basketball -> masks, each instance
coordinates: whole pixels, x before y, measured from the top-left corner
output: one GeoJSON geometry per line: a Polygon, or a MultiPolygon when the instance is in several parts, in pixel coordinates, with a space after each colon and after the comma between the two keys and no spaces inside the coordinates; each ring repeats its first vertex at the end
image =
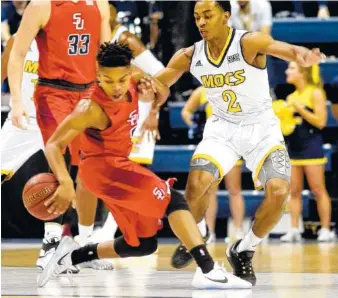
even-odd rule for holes
{"type": "Polygon", "coordinates": [[[42,173],[32,177],[25,185],[22,196],[24,205],[28,212],[33,216],[41,220],[52,220],[60,215],[52,214],[48,213],[47,208],[44,204],[45,200],[49,198],[53,195],[57,188],[59,184],[54,174],[50,173],[42,173]]]}

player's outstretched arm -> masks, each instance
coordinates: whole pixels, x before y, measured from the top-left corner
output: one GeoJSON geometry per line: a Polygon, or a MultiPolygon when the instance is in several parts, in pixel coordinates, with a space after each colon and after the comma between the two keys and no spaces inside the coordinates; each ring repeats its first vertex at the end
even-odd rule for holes
{"type": "Polygon", "coordinates": [[[1,85],[7,77],[8,73],[7,72],[8,63],[10,54],[13,46],[14,40],[14,36],[11,36],[7,43],[4,51],[2,55],[1,56],[1,85]]]}
{"type": "Polygon", "coordinates": [[[71,143],[74,138],[80,134],[87,128],[94,127],[92,128],[105,129],[110,121],[102,110],[99,105],[87,99],[83,99],[78,104],[74,111],[61,123],[46,144],[45,153],[49,165],[60,184],[56,192],[45,204],[49,207],[48,211],[52,213],[62,214],[68,207],[70,202],[75,198],[75,193],[72,180],[67,170],[67,167],[62,153],[64,148],[71,143]]]}
{"type": "Polygon", "coordinates": [[[308,67],[314,64],[318,64],[325,58],[325,54],[321,53],[319,49],[308,49],[304,47],[298,46],[275,40],[270,36],[266,34],[259,32],[253,32],[245,35],[242,39],[242,46],[245,57],[248,62],[251,64],[259,53],[269,55],[288,61],[295,61],[303,67],[308,67]]]}
{"type": "Polygon", "coordinates": [[[101,1],[97,1],[98,7],[100,11],[101,17],[101,32],[100,41],[101,43],[108,42],[111,40],[111,28],[109,23],[110,15],[110,11],[109,4],[107,0],[99,0],[101,1]]]}
{"type": "Polygon", "coordinates": [[[143,125],[143,130],[149,130],[155,132],[156,135],[158,131],[158,114],[160,107],[164,104],[167,99],[169,95],[169,87],[176,83],[181,76],[190,69],[191,60],[193,55],[194,47],[192,47],[182,49],[177,52],[171,59],[168,64],[166,68],[161,71],[155,76],[153,81],[157,84],[157,90],[156,99],[150,112],[148,117],[145,121],[143,125]]]}
{"type": "Polygon", "coordinates": [[[38,32],[48,21],[50,13],[50,2],[44,1],[33,0],[26,8],[21,21],[20,26],[17,32],[10,55],[8,65],[8,76],[11,93],[12,107],[12,124],[20,128],[24,128],[22,121],[22,116],[28,116],[24,108],[21,97],[22,71],[24,64],[24,60],[31,44],[38,32]]]}
{"type": "Polygon", "coordinates": [[[178,80],[184,73],[189,71],[192,57],[193,56],[194,46],[190,46],[192,47],[182,49],[176,52],[169,62],[166,68],[164,69],[155,76],[158,80],[169,87],[170,87],[178,81],[178,80]]]}

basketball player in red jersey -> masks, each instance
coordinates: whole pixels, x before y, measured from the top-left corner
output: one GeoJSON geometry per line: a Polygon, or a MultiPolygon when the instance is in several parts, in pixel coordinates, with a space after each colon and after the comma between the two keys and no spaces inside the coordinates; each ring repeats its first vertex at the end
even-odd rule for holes
{"type": "MultiPolygon", "coordinates": [[[[38,80],[34,96],[37,120],[45,144],[53,133],[60,122],[72,112],[79,100],[86,95],[91,85],[96,79],[96,57],[100,43],[110,40],[109,11],[108,1],[96,1],[92,0],[80,1],[33,1],[27,7],[24,14],[10,55],[8,73],[12,99],[12,124],[20,128],[24,128],[23,117],[28,115],[22,101],[21,87],[23,63],[31,42],[35,38],[38,46],[39,54],[38,80]]],[[[52,223],[45,224],[45,235],[37,266],[42,268],[48,263],[52,252],[60,242],[62,230],[60,218],[52,223]]],[[[79,201],[88,203],[88,208],[96,209],[95,206],[90,206],[90,202],[96,202],[88,192],[81,187],[81,183],[78,183],[77,192],[79,201]]],[[[73,165],[78,164],[79,139],[75,139],[69,146],[73,165]]],[[[68,201],[58,201],[58,209],[54,212],[61,215],[69,206],[68,201]]]]}
{"type": "MultiPolygon", "coordinates": [[[[91,244],[79,248],[77,243],[69,237],[63,238],[56,252],[38,280],[38,287],[44,286],[50,278],[65,270],[70,266],[101,258],[114,258],[143,256],[153,253],[157,248],[157,240],[158,220],[167,214],[171,226],[176,235],[186,244],[199,267],[196,272],[192,284],[195,288],[250,288],[251,284],[227,273],[212,260],[182,194],[170,187],[170,181],[165,182],[147,169],[128,159],[132,146],[131,137],[138,120],[138,96],[135,85],[140,82],[140,76],[131,69],[132,52],[126,45],[106,43],[101,46],[98,56],[99,67],[98,82],[93,88],[90,98],[81,100],[73,112],[59,126],[46,145],[46,156],[52,170],[60,183],[56,192],[47,203],[48,206],[57,197],[62,197],[66,200],[75,195],[72,182],[62,155],[62,149],[81,134],[81,160],[79,168],[80,177],[86,188],[98,197],[103,199],[115,218],[124,235],[110,242],[91,244]]],[[[146,82],[147,89],[144,88],[139,100],[148,101],[150,105],[155,98],[152,88],[156,88],[156,101],[160,101],[168,95],[169,89],[156,81],[154,85],[146,82]]]]}

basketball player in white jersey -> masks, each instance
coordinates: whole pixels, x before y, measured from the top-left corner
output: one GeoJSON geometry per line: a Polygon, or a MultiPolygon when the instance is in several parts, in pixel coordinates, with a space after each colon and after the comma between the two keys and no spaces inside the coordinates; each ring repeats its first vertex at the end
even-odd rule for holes
{"type": "MultiPolygon", "coordinates": [[[[197,147],[192,159],[185,195],[192,213],[198,223],[203,220],[208,204],[205,195],[210,187],[219,182],[222,178],[235,164],[240,157],[244,157],[247,167],[251,170],[255,188],[264,187],[266,198],[256,212],[254,224],[249,233],[242,239],[233,244],[227,251],[227,256],[235,275],[255,284],[256,279],[252,265],[252,259],[256,247],[275,225],[281,216],[289,192],[290,172],[290,164],[277,117],[273,114],[266,67],[266,54],[290,61],[295,61],[305,67],[318,63],[325,57],[318,49],[309,49],[277,41],[265,34],[259,32],[253,33],[230,28],[227,24],[231,10],[229,1],[209,1],[197,1],[194,11],[195,22],[203,39],[192,46],[178,51],[171,60],[165,70],[155,77],[168,86],[172,85],[186,72],[190,71],[206,89],[208,99],[213,108],[213,115],[208,119],[205,127],[203,139],[197,147]]],[[[177,269],[190,263],[191,257],[188,251],[181,244],[173,256],[172,263],[177,269]]],[[[157,128],[158,120],[154,116],[159,107],[156,107],[144,126],[149,129],[157,128]]]]}
{"type": "MultiPolygon", "coordinates": [[[[39,54],[35,40],[34,40],[25,58],[24,64],[22,88],[23,100],[28,112],[27,117],[25,120],[25,130],[19,129],[12,124],[10,112],[1,130],[1,174],[6,176],[6,180],[10,179],[19,168],[34,154],[38,151],[44,148],[41,134],[36,121],[36,113],[33,100],[34,86],[38,78],[37,74],[39,54]]],[[[11,51],[15,36],[12,36],[7,43],[5,50],[1,58],[2,69],[1,78],[1,84],[7,78],[7,71],[8,59],[11,51]]]]}
{"type": "MultiPolygon", "coordinates": [[[[109,1],[110,12],[111,42],[118,42],[122,44],[126,44],[133,51],[134,57],[132,64],[151,76],[155,75],[164,69],[164,65],[147,49],[140,39],[128,30],[125,26],[120,25],[116,20],[117,16],[117,9],[114,1],[109,1]]],[[[134,145],[129,157],[133,161],[143,164],[152,164],[153,156],[155,148],[155,139],[149,136],[149,132],[146,132],[143,138],[141,128],[151,109],[151,104],[139,101],[139,116],[138,123],[133,135],[133,139],[134,145]]],[[[97,230],[93,233],[94,218],[92,218],[92,212],[88,212],[88,219],[91,218],[92,224],[91,226],[79,226],[80,235],[76,239],[79,243],[83,244],[89,241],[100,242],[108,240],[112,240],[117,229],[117,225],[111,213],[109,213],[105,223],[102,228],[97,230]]],[[[91,266],[90,262],[87,266],[91,266]]]]}

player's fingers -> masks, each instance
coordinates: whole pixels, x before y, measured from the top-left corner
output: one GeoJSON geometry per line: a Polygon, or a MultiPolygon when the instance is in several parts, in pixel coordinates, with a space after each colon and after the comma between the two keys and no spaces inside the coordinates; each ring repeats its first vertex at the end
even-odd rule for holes
{"type": "Polygon", "coordinates": [[[160,133],[158,128],[156,131],[156,139],[159,140],[161,139],[160,133]]]}
{"type": "Polygon", "coordinates": [[[57,194],[57,192],[55,192],[49,199],[45,200],[44,205],[47,207],[53,204],[55,201],[57,194]]]}
{"type": "Polygon", "coordinates": [[[56,204],[54,203],[47,209],[48,213],[53,214],[55,212],[56,208],[56,204]]]}

